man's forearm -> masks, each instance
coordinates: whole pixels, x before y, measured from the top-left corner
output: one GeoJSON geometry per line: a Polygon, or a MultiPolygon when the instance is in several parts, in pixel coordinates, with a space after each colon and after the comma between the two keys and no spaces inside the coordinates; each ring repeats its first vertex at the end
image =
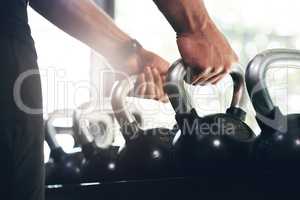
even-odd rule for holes
{"type": "Polygon", "coordinates": [[[177,34],[186,33],[186,32],[191,33],[200,31],[206,28],[207,24],[210,20],[209,16],[205,7],[203,0],[153,0],[158,7],[165,16],[177,34]]]}
{"type": "Polygon", "coordinates": [[[119,61],[123,59],[127,56],[126,48],[123,46],[130,42],[131,38],[117,27],[109,16],[104,13],[92,0],[31,0],[30,5],[39,13],[61,29],[78,39],[97,51],[105,57],[112,63],[117,60],[119,61]]]}

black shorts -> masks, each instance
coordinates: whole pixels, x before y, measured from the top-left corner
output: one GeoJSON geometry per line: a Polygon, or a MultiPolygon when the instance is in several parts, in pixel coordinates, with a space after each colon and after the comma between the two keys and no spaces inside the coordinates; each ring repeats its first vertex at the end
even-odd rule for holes
{"type": "Polygon", "coordinates": [[[34,46],[32,40],[21,40],[12,36],[0,34],[0,199],[11,200],[44,200],[44,178],[43,143],[44,139],[43,126],[43,120],[41,111],[42,107],[41,85],[38,71],[37,58],[34,46]]]}

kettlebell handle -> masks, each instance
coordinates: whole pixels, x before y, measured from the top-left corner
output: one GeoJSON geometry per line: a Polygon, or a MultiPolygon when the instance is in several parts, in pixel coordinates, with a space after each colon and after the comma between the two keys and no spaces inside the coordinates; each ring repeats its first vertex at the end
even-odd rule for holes
{"type": "MultiPolygon", "coordinates": [[[[74,133],[78,138],[80,144],[83,145],[85,145],[94,142],[94,137],[89,131],[89,122],[93,121],[96,119],[97,122],[100,122],[106,125],[107,126],[107,130],[113,123],[111,117],[107,114],[103,114],[99,115],[95,114],[95,111],[91,112],[87,114],[83,114],[80,109],[77,109],[74,113],[73,120],[76,127],[77,127],[75,132],[74,133]]],[[[109,144],[105,145],[105,146],[109,146],[109,144]]]]}
{"type": "Polygon", "coordinates": [[[125,103],[126,98],[130,92],[134,87],[134,82],[136,81],[137,77],[138,76],[131,76],[130,78],[119,81],[114,87],[112,91],[112,96],[111,103],[112,109],[117,120],[121,127],[122,129],[123,127],[121,126],[126,126],[126,128],[130,128],[132,132],[138,132],[140,129],[139,125],[134,116],[129,110],[126,106],[126,101],[125,103]]]}
{"type": "Polygon", "coordinates": [[[56,134],[57,132],[53,124],[54,120],[58,118],[65,118],[67,112],[67,117],[70,113],[70,117],[73,114],[72,111],[68,110],[57,110],[52,113],[49,114],[48,118],[45,122],[45,139],[48,144],[50,149],[53,150],[60,148],[62,148],[61,147],[58,142],[56,138],[56,134]]]}
{"type": "MultiPolygon", "coordinates": [[[[187,82],[187,79],[191,78],[193,74],[192,70],[184,65],[183,61],[184,60],[180,59],[173,63],[168,72],[166,80],[166,84],[164,88],[165,92],[167,93],[173,108],[177,114],[181,114],[190,112],[192,108],[191,100],[190,99],[184,86],[184,82],[187,82]]],[[[233,95],[231,103],[231,107],[242,108],[246,104],[245,83],[243,75],[243,71],[241,67],[237,65],[237,66],[233,68],[232,72],[230,74],[233,80],[234,84],[234,88],[233,95]]]]}
{"type": "Polygon", "coordinates": [[[250,62],[247,67],[246,72],[246,80],[248,92],[252,101],[255,111],[259,114],[264,116],[268,116],[275,108],[275,107],[268,91],[265,79],[266,73],[269,69],[273,67],[285,65],[300,66],[300,50],[278,49],[274,49],[272,50],[268,50],[261,53],[254,57],[250,62]]]}

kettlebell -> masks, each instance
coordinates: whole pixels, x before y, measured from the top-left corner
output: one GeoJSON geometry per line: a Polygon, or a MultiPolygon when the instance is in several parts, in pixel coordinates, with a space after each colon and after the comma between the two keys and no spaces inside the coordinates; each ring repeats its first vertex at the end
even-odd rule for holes
{"type": "Polygon", "coordinates": [[[197,113],[190,103],[191,100],[188,95],[184,86],[184,83],[189,81],[189,78],[193,75],[191,70],[185,66],[183,60],[180,59],[171,66],[168,72],[166,80],[165,91],[168,95],[173,108],[176,113],[175,117],[182,134],[174,143],[176,166],[180,174],[184,176],[191,176],[198,175],[207,176],[232,175],[242,173],[248,161],[248,156],[250,145],[254,138],[254,133],[244,121],[247,113],[241,107],[245,105],[246,100],[244,79],[241,70],[237,69],[230,73],[234,83],[233,97],[231,102],[231,106],[227,109],[226,113],[219,113],[201,117],[197,113]]]}
{"type": "Polygon", "coordinates": [[[300,114],[291,114],[285,115],[280,111],[279,107],[275,106],[268,91],[265,79],[267,71],[273,67],[270,66],[282,66],[286,65],[293,66],[299,66],[300,62],[300,51],[296,50],[280,49],[275,49],[271,50],[268,50],[257,55],[249,64],[246,71],[246,83],[249,94],[256,113],[256,118],[260,128],[261,128],[261,132],[253,144],[251,154],[255,168],[255,172],[258,177],[264,177],[270,181],[264,187],[277,184],[281,188],[288,185],[291,186],[292,180],[293,179],[298,182],[300,165],[300,114]],[[279,177],[283,178],[287,181],[283,181],[286,184],[278,184],[282,181],[275,181],[272,179],[279,177]]]}
{"type": "Polygon", "coordinates": [[[102,147],[102,148],[98,147],[91,132],[95,133],[95,131],[100,132],[96,135],[105,135],[107,130],[107,126],[112,124],[111,120],[111,116],[103,114],[96,116],[92,115],[93,113],[88,114],[83,117],[79,115],[75,115],[78,117],[75,121],[76,127],[78,127],[78,131],[75,133],[78,139],[81,146],[82,152],[86,160],[86,163],[82,169],[82,178],[85,182],[96,181],[108,181],[113,180],[118,177],[116,177],[116,162],[119,148],[111,145],[102,147]],[[97,119],[94,118],[97,117],[97,119]]]}
{"type": "Polygon", "coordinates": [[[46,184],[50,185],[55,184],[69,184],[80,183],[81,179],[81,170],[85,163],[84,155],[80,152],[78,152],[69,154],[65,152],[56,139],[56,130],[53,124],[54,120],[60,115],[58,112],[50,114],[48,119],[45,123],[45,139],[51,149],[49,162],[46,165],[46,184]]]}
{"type": "Polygon", "coordinates": [[[134,88],[133,83],[136,79],[136,77],[131,77],[130,80],[122,80],[113,88],[111,104],[116,118],[120,125],[120,129],[125,141],[125,146],[120,151],[118,159],[118,166],[120,170],[120,177],[129,180],[154,179],[172,176],[173,168],[174,170],[172,148],[173,132],[165,128],[156,128],[145,130],[142,129],[137,121],[130,111],[126,104],[126,98],[132,89],[134,88]]]}
{"type": "Polygon", "coordinates": [[[88,125],[89,132],[95,143],[98,147],[104,149],[108,147],[113,143],[115,138],[115,134],[113,124],[113,114],[110,108],[105,104],[101,108],[98,106],[96,101],[88,101],[90,102],[84,103],[74,110],[73,115],[73,125],[74,133],[75,137],[79,140],[78,136],[78,132],[80,132],[80,126],[81,121],[84,124],[88,125]]]}

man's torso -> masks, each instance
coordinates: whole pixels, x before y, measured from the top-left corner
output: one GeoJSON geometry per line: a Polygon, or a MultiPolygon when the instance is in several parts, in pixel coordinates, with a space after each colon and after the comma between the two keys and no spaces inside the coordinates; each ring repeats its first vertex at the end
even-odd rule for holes
{"type": "Polygon", "coordinates": [[[7,35],[11,36],[16,37],[16,39],[26,40],[30,40],[30,29],[28,25],[27,7],[28,1],[29,0],[2,0],[0,6],[0,34],[3,35],[7,35]]]}

